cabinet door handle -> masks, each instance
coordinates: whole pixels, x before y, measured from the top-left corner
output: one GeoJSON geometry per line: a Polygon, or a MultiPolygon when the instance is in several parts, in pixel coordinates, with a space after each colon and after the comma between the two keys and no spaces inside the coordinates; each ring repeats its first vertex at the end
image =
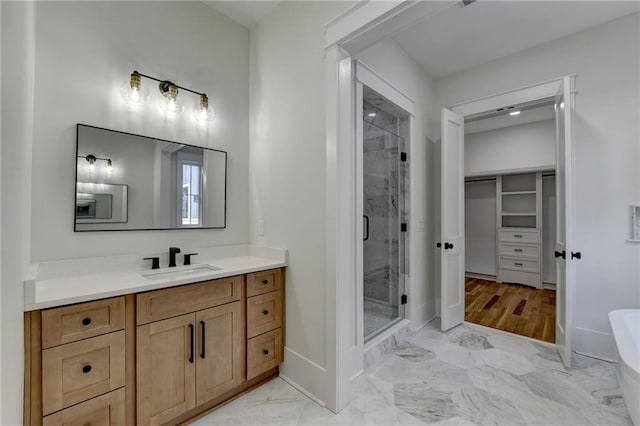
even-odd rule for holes
{"type": "Polygon", "coordinates": [[[266,285],[270,282],[269,281],[268,279],[264,279],[263,281],[262,279],[262,284],[266,285]]]}
{"type": "Polygon", "coordinates": [[[523,238],[523,235],[519,234],[514,234],[514,238],[523,238]]]}
{"type": "Polygon", "coordinates": [[[566,252],[563,250],[562,252],[556,251],[554,251],[554,254],[555,258],[560,258],[566,259],[566,252]]]}
{"type": "Polygon", "coordinates": [[[83,325],[86,326],[90,325],[92,321],[90,317],[87,317],[83,319],[82,322],[83,325]]]}
{"type": "Polygon", "coordinates": [[[514,249],[514,252],[523,252],[523,250],[521,249],[514,249]]]}
{"type": "Polygon", "coordinates": [[[363,215],[364,223],[364,234],[363,241],[367,241],[369,238],[369,218],[367,215],[363,215]]]}
{"type": "Polygon", "coordinates": [[[269,354],[269,350],[267,349],[263,349],[263,351],[262,351],[265,356],[269,354]]]}
{"type": "Polygon", "coordinates": [[[516,266],[518,266],[522,267],[524,265],[521,263],[514,262],[515,267],[516,266]]]}
{"type": "Polygon", "coordinates": [[[87,374],[87,373],[91,372],[92,368],[92,366],[90,365],[84,365],[82,369],[83,373],[87,374]]]}
{"type": "Polygon", "coordinates": [[[190,348],[189,361],[190,363],[194,363],[194,326],[193,324],[189,324],[190,340],[190,348]]]}
{"type": "Polygon", "coordinates": [[[201,329],[201,350],[200,357],[204,360],[206,355],[205,350],[205,334],[206,336],[205,329],[205,323],[204,321],[200,321],[201,329]]]}
{"type": "Polygon", "coordinates": [[[265,309],[264,311],[263,309],[263,313],[265,316],[269,315],[269,310],[265,309]]]}

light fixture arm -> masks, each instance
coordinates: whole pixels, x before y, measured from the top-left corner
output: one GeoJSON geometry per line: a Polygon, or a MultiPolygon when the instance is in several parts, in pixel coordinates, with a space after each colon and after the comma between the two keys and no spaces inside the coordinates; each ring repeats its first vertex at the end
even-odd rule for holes
{"type": "Polygon", "coordinates": [[[162,80],[139,72],[134,70],[132,74],[138,75],[145,78],[158,82],[159,84],[160,91],[164,94],[168,92],[171,85],[179,89],[201,96],[208,96],[204,93],[198,92],[178,85],[168,80],[162,80]]]}

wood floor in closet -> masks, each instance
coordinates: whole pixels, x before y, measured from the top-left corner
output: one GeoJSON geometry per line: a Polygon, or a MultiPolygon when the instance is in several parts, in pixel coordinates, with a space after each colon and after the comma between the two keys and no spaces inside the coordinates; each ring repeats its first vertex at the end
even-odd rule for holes
{"type": "Polygon", "coordinates": [[[473,278],[465,278],[465,321],[501,330],[548,342],[555,343],[555,291],[547,289],[538,289],[522,285],[502,283],[473,278]]]}

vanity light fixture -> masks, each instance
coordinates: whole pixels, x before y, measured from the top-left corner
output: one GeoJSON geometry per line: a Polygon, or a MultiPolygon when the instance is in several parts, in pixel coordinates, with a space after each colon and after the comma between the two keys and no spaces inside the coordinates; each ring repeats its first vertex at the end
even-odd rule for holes
{"type": "Polygon", "coordinates": [[[148,100],[148,94],[142,84],[141,79],[143,77],[158,82],[158,88],[164,99],[160,108],[168,114],[179,114],[183,112],[184,106],[178,96],[179,90],[183,90],[199,96],[199,101],[195,106],[193,114],[194,118],[199,121],[211,121],[216,116],[213,110],[209,105],[209,101],[207,95],[178,85],[168,80],[163,80],[147,75],[138,72],[134,70],[131,75],[130,82],[124,85],[121,92],[123,97],[129,104],[136,105],[144,103],[148,100]]]}
{"type": "Polygon", "coordinates": [[[113,166],[113,161],[109,158],[103,158],[97,157],[93,154],[89,154],[85,156],[78,156],[78,158],[83,158],[88,162],[90,167],[94,167],[97,160],[101,160],[105,161],[108,168],[111,169],[113,166]]]}

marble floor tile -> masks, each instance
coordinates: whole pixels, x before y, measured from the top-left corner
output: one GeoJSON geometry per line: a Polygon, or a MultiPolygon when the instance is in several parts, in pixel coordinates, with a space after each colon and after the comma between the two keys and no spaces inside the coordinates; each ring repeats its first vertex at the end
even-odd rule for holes
{"type": "Polygon", "coordinates": [[[528,361],[525,357],[510,353],[496,348],[492,348],[484,351],[481,354],[486,364],[497,369],[503,370],[516,375],[520,375],[530,373],[536,371],[535,366],[528,361]]]}
{"type": "Polygon", "coordinates": [[[632,425],[617,380],[617,365],[574,354],[571,368],[564,368],[554,347],[537,343],[517,336],[462,325],[446,333],[441,332],[435,321],[410,336],[388,342],[381,357],[354,381],[352,402],[337,415],[321,407],[279,378],[272,381],[192,423],[196,425],[309,425],[354,426],[383,425],[420,426],[426,424],[449,425],[588,425],[632,425]]]}
{"type": "Polygon", "coordinates": [[[405,412],[427,423],[432,423],[458,416],[457,415],[456,405],[452,398],[452,394],[429,386],[425,382],[420,383],[405,383],[394,385],[394,395],[396,407],[405,412]]]}
{"type": "Polygon", "coordinates": [[[511,401],[484,390],[473,387],[462,388],[453,394],[453,398],[456,403],[459,415],[464,418],[480,425],[494,425],[498,424],[511,425],[522,425],[526,424],[522,416],[511,401]]]}

